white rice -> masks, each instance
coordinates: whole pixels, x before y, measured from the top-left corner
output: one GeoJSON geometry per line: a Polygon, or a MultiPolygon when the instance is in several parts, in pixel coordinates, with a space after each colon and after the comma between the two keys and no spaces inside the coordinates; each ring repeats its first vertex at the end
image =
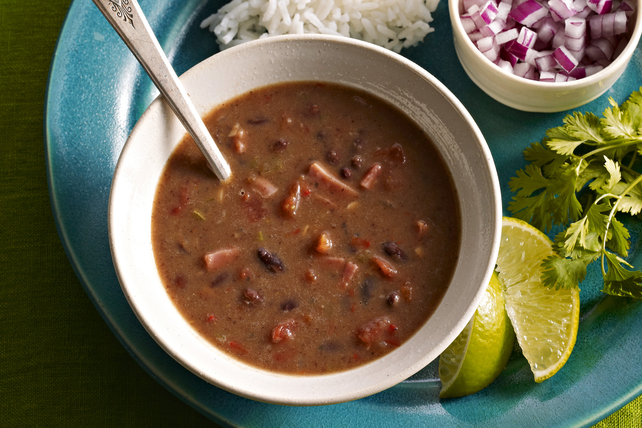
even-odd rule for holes
{"type": "Polygon", "coordinates": [[[435,11],[440,0],[233,0],[201,23],[201,28],[207,28],[215,34],[220,48],[224,49],[254,39],[276,35],[289,34],[318,33],[357,38],[399,52],[402,48],[412,46],[422,41],[425,36],[434,30],[429,24],[432,20],[431,12],[435,11]]]}

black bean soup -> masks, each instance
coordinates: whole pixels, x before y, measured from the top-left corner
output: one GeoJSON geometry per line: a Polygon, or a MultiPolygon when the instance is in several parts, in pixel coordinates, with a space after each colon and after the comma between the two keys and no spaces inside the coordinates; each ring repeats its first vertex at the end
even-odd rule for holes
{"type": "Polygon", "coordinates": [[[171,156],[160,181],[154,203],[152,227],[154,253],[160,275],[171,298],[189,323],[215,346],[243,361],[269,370],[297,374],[317,374],[346,370],[369,362],[396,349],[425,323],[441,300],[449,284],[459,256],[460,226],[459,208],[449,172],[428,137],[399,110],[370,95],[339,85],[306,82],[277,85],[259,89],[226,103],[204,118],[231,166],[234,177],[227,183],[219,182],[188,135],[171,156]]]}

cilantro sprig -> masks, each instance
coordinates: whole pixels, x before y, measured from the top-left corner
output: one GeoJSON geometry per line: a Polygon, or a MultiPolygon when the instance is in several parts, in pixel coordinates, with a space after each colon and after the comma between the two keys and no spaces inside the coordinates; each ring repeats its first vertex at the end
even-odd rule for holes
{"type": "Polygon", "coordinates": [[[642,273],[625,260],[630,248],[630,233],[616,215],[627,214],[637,217],[642,210],[642,173],[642,133],[642,87],[620,106],[613,99],[601,118],[593,114],[576,112],[565,117],[563,126],[549,129],[543,141],[534,143],[524,151],[524,157],[529,163],[523,170],[519,170],[508,184],[515,195],[508,207],[515,217],[525,220],[546,233],[556,226],[566,227],[555,236],[554,246],[557,256],[550,257],[543,262],[543,283],[549,287],[562,288],[576,287],[585,278],[588,265],[599,260],[604,281],[603,293],[631,297],[642,300],[642,273]]]}

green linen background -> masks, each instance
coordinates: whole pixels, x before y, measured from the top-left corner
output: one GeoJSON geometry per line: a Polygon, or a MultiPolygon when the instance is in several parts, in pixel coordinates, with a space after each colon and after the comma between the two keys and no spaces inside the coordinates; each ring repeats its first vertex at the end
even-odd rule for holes
{"type": "MultiPolygon", "coordinates": [[[[43,142],[43,109],[48,71],[58,34],[71,0],[0,0],[0,182],[0,398],[0,427],[64,426],[69,427],[162,427],[185,426],[195,427],[216,425],[164,389],[133,360],[105,324],[77,279],[59,240],[49,202],[43,142]]],[[[642,423],[642,397],[637,399],[595,426],[600,427],[640,427],[642,423]]]]}

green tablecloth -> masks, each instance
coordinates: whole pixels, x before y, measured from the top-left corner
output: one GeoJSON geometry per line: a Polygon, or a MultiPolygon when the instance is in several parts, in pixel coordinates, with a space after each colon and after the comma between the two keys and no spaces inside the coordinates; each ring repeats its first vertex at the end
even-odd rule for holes
{"type": "MultiPolygon", "coordinates": [[[[60,242],[51,211],[47,186],[43,142],[43,107],[48,71],[57,37],[71,0],[0,0],[0,156],[0,427],[29,426],[134,426],[138,427],[189,426],[216,426],[204,417],[164,389],[136,363],[120,344],[99,315],[77,279],[60,242]]],[[[602,427],[642,427],[642,398],[639,398],[595,426],[602,427]]]]}

